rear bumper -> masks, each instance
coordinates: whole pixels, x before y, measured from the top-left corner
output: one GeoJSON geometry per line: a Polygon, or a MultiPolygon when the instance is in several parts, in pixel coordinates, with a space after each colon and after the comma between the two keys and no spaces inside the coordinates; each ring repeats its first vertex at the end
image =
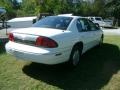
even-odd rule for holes
{"type": "Polygon", "coordinates": [[[56,51],[58,52],[53,52],[43,49],[36,47],[24,45],[19,44],[10,42],[8,42],[5,47],[7,52],[8,53],[12,54],[14,56],[19,59],[30,61],[44,64],[56,64],[60,63],[65,62],[67,61],[69,57],[69,53],[66,53],[69,51],[60,52],[56,51]],[[22,48],[23,47],[25,48],[22,48]]]}

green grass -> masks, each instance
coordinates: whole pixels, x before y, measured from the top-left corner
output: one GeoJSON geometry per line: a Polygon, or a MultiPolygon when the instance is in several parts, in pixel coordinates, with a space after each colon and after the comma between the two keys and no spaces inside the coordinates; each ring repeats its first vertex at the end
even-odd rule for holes
{"type": "Polygon", "coordinates": [[[4,50],[0,50],[0,90],[56,90],[60,89],[75,90],[94,90],[98,89],[107,90],[120,90],[120,37],[118,36],[106,36],[104,40],[104,44],[99,48],[94,48],[85,53],[82,57],[82,59],[79,66],[73,70],[68,69],[67,66],[64,65],[66,64],[50,66],[34,63],[17,60],[13,57],[5,53],[4,50]]]}

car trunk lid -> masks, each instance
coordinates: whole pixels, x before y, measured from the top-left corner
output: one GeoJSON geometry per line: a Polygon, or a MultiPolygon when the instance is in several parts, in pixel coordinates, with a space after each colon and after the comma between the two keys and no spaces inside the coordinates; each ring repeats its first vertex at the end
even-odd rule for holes
{"type": "Polygon", "coordinates": [[[24,28],[16,30],[13,31],[13,33],[27,34],[31,35],[40,36],[45,36],[50,37],[64,33],[63,32],[63,30],[56,29],[44,28],[36,28],[32,27],[34,28],[30,27],[32,28],[24,28]]]}

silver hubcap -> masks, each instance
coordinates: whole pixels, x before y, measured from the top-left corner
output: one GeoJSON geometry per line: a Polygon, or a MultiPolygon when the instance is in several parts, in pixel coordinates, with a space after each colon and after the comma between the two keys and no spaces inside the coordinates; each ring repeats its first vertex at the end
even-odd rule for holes
{"type": "Polygon", "coordinates": [[[78,64],[80,56],[79,54],[79,50],[77,50],[74,52],[73,59],[73,65],[76,66],[78,64]]]}

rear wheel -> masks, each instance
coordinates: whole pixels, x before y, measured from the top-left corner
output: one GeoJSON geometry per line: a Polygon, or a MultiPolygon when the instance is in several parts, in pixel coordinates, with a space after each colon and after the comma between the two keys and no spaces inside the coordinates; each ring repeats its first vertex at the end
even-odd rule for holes
{"type": "Polygon", "coordinates": [[[70,59],[68,63],[69,63],[70,67],[76,67],[79,63],[81,58],[82,50],[80,47],[81,46],[75,46],[72,50],[70,57],[70,59]]]}

